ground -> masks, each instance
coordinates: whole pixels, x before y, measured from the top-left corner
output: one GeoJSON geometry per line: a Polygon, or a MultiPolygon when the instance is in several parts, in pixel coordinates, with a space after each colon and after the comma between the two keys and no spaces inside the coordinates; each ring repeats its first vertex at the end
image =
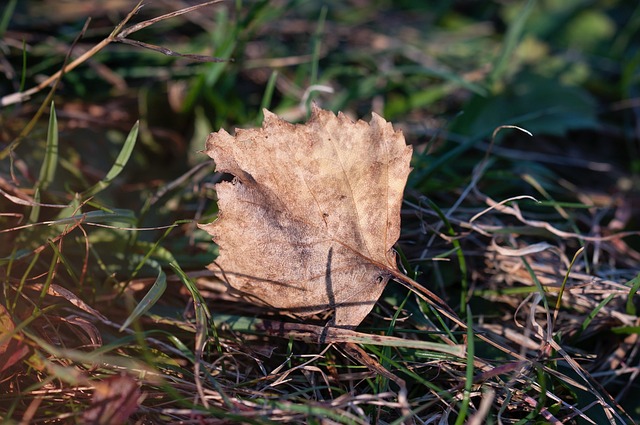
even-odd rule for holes
{"type": "Polygon", "coordinates": [[[0,418],[9,423],[169,423],[192,421],[212,423],[508,423],[632,423],[640,421],[638,399],[638,289],[640,285],[638,98],[640,7],[625,1],[408,2],[377,1],[284,1],[216,2],[188,11],[197,1],[153,1],[140,8],[131,0],[105,2],[10,0],[0,9],[0,259],[0,418]],[[213,222],[218,213],[215,183],[232,177],[216,172],[215,164],[202,152],[209,132],[261,126],[264,107],[290,122],[306,122],[312,105],[369,122],[374,111],[401,130],[414,151],[401,213],[402,227],[395,249],[402,277],[391,280],[373,310],[356,329],[329,328],[330,313],[300,318],[231,292],[208,269],[219,249],[198,225],[213,222]]]}

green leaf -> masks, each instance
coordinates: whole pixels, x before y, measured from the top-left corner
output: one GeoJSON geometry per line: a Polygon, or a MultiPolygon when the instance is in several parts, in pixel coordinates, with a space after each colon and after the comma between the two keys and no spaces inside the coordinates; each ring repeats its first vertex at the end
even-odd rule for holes
{"type": "Polygon", "coordinates": [[[503,92],[491,97],[474,96],[464,108],[464,113],[455,119],[451,126],[451,131],[458,134],[479,137],[489,136],[500,125],[517,125],[536,135],[545,134],[563,136],[568,130],[594,128],[598,126],[596,101],[584,89],[563,84],[554,78],[548,78],[525,72],[519,75],[503,92]]]}

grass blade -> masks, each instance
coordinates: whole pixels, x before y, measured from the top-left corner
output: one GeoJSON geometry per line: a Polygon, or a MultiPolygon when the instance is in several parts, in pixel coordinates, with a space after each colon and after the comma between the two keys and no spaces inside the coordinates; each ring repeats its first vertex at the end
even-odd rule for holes
{"type": "Polygon", "coordinates": [[[634,297],[640,287],[640,272],[635,278],[628,282],[631,286],[627,300],[625,309],[627,314],[631,315],[636,316],[637,314],[636,308],[634,302],[634,297]]]}
{"type": "Polygon", "coordinates": [[[552,323],[552,329],[554,328],[557,320],[559,311],[562,303],[562,297],[572,268],[576,262],[579,256],[583,251],[585,247],[581,247],[575,254],[566,272],[559,291],[558,296],[555,307],[554,312],[552,323]]]}
{"type": "Polygon", "coordinates": [[[465,384],[463,394],[462,404],[459,415],[456,420],[455,424],[459,425],[463,424],[468,414],[469,407],[474,375],[474,360],[475,350],[473,326],[473,317],[469,305],[466,306],[467,324],[467,358],[466,367],[465,384]]]}
{"type": "Polygon", "coordinates": [[[55,177],[58,162],[59,144],[59,136],[57,116],[55,110],[55,105],[53,101],[51,103],[51,110],[47,133],[47,141],[44,160],[40,170],[39,181],[39,186],[41,190],[46,189],[55,177]]]}
{"type": "Polygon", "coordinates": [[[7,29],[12,16],[14,11],[17,4],[17,0],[10,0],[5,7],[0,20],[0,37],[3,37],[7,29]]]}
{"type": "Polygon", "coordinates": [[[469,289],[468,278],[468,273],[466,261],[460,242],[455,238],[456,234],[454,229],[444,212],[431,200],[427,198],[426,203],[434,210],[445,226],[447,230],[447,234],[452,237],[451,241],[454,247],[459,264],[461,283],[461,291],[460,300],[461,306],[466,305],[468,301],[469,294],[468,287],[469,289]]]}
{"type": "Polygon", "coordinates": [[[507,70],[515,50],[522,36],[525,24],[533,8],[535,1],[533,0],[529,0],[517,17],[511,24],[507,31],[501,53],[495,64],[491,73],[489,74],[488,81],[491,86],[502,78],[507,70]]]}
{"type": "Polygon", "coordinates": [[[149,264],[154,264],[158,269],[158,275],[154,283],[147,293],[135,308],[120,328],[119,331],[122,331],[130,325],[135,320],[148,311],[159,299],[165,291],[167,286],[166,279],[166,275],[158,263],[153,260],[149,260],[149,264]]]}
{"type": "Polygon", "coordinates": [[[276,82],[278,77],[278,71],[274,70],[271,74],[267,83],[263,97],[258,115],[256,118],[255,123],[257,125],[261,125],[264,118],[263,109],[267,109],[270,107],[272,100],[276,82]]]}
{"type": "Polygon", "coordinates": [[[129,159],[135,146],[139,129],[139,120],[134,125],[126,138],[123,146],[115,162],[105,177],[93,186],[85,191],[81,196],[86,199],[95,195],[109,186],[114,179],[121,173],[129,159]]]}
{"type": "Polygon", "coordinates": [[[46,190],[50,183],[54,180],[58,161],[59,143],[59,138],[58,125],[54,102],[51,102],[50,114],[47,132],[47,138],[45,150],[45,155],[41,167],[38,180],[34,189],[34,203],[29,218],[32,223],[38,221],[40,209],[40,198],[42,190],[46,190]]]}
{"type": "MultiPolygon", "coordinates": [[[[188,289],[192,296],[194,305],[196,334],[195,337],[195,357],[194,368],[195,382],[198,393],[205,407],[209,407],[204,391],[200,375],[203,352],[208,340],[209,330],[211,315],[202,296],[192,280],[186,274],[176,262],[170,262],[171,267],[188,289]]],[[[212,327],[216,341],[217,337],[215,326],[212,327]]]]}

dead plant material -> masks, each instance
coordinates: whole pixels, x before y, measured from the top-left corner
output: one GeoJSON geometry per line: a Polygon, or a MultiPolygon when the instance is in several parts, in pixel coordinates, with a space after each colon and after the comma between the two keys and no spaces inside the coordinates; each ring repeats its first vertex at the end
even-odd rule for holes
{"type": "Polygon", "coordinates": [[[237,130],[235,138],[223,130],[208,136],[206,152],[215,160],[218,171],[235,175],[234,182],[221,182],[216,187],[221,214],[215,223],[203,226],[221,248],[221,255],[210,268],[222,281],[264,303],[302,316],[324,311],[333,311],[335,326],[356,327],[370,311],[390,279],[398,273],[393,246],[400,235],[400,210],[405,182],[410,171],[411,147],[407,146],[401,133],[394,131],[389,123],[375,114],[370,124],[360,121],[354,123],[345,116],[315,108],[307,125],[291,125],[266,110],[263,128],[256,130],[237,130]]]}
{"type": "Polygon", "coordinates": [[[223,59],[200,55],[178,53],[166,48],[126,38],[131,34],[137,31],[160,21],[191,12],[205,6],[221,2],[223,0],[213,0],[190,7],[169,13],[134,25],[125,29],[125,25],[133,18],[143,5],[141,0],[116,27],[109,36],[74,60],[68,64],[64,64],[62,69],[44,80],[35,87],[22,92],[19,92],[4,96],[0,100],[0,107],[4,107],[25,101],[51,84],[60,79],[61,76],[71,71],[88,60],[111,43],[116,42],[133,45],[157,51],[165,55],[183,57],[201,62],[214,62],[227,61],[223,59]]]}

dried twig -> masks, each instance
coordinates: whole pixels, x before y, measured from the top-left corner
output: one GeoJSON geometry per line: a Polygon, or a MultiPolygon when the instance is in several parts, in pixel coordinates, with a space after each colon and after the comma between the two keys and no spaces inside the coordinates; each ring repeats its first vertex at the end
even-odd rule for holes
{"type": "Polygon", "coordinates": [[[163,15],[134,25],[126,29],[123,28],[143,6],[143,1],[141,0],[104,40],[100,42],[86,52],[34,87],[25,91],[13,93],[0,98],[0,107],[3,107],[26,101],[32,96],[47,87],[66,73],[71,71],[92,57],[107,46],[113,42],[118,42],[137,46],[154,50],[169,56],[177,56],[199,61],[204,62],[223,62],[228,60],[201,55],[183,54],[175,52],[169,49],[133,40],[127,39],[128,35],[162,20],[181,15],[195,10],[205,6],[221,2],[223,0],[213,0],[163,15]]]}

